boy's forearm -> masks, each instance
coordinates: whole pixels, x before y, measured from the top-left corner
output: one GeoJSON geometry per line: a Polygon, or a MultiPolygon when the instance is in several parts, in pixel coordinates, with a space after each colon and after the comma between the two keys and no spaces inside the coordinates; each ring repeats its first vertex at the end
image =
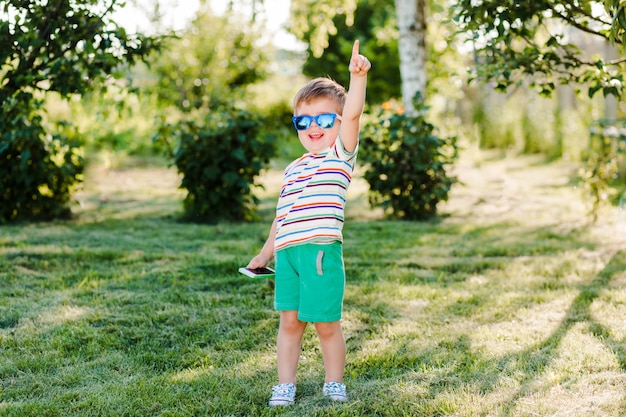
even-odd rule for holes
{"type": "Polygon", "coordinates": [[[358,142],[360,126],[360,121],[364,107],[366,91],[367,75],[356,75],[352,74],[350,80],[349,88],[343,110],[342,119],[342,124],[341,139],[346,150],[350,152],[354,151],[358,142]]]}
{"type": "Polygon", "coordinates": [[[274,255],[274,242],[276,234],[276,219],[274,219],[267,239],[260,253],[264,256],[268,258],[268,261],[272,259],[274,255]]]}
{"type": "Polygon", "coordinates": [[[264,245],[259,254],[254,257],[247,265],[248,268],[255,268],[264,267],[268,265],[274,256],[274,241],[276,233],[276,218],[273,223],[268,237],[264,245]]]}
{"type": "Polygon", "coordinates": [[[349,87],[342,115],[343,120],[359,121],[361,117],[364,107],[366,93],[367,75],[363,76],[351,75],[350,80],[349,87]]]}

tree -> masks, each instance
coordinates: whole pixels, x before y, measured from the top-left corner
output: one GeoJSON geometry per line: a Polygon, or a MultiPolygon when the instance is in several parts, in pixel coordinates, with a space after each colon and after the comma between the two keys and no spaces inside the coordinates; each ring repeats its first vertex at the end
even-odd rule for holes
{"type": "Polygon", "coordinates": [[[612,44],[618,43],[621,44],[622,52],[626,53],[626,0],[608,0],[603,3],[608,14],[613,17],[611,27],[609,34],[609,39],[612,44]]]}
{"type": "Polygon", "coordinates": [[[350,53],[355,38],[361,40],[360,48],[363,54],[368,56],[377,73],[385,75],[381,77],[371,77],[368,81],[367,97],[370,103],[381,103],[391,98],[400,96],[402,83],[400,78],[396,18],[395,10],[393,4],[382,4],[375,0],[359,0],[353,16],[347,16],[347,9],[342,9],[331,19],[335,30],[327,34],[327,46],[320,51],[314,42],[316,26],[307,24],[312,17],[305,8],[300,8],[299,3],[294,6],[294,12],[299,13],[291,28],[298,38],[307,44],[307,57],[302,69],[304,74],[311,77],[329,75],[342,85],[348,85],[350,74],[346,71],[345,56],[350,53]]]}
{"type": "MultiPolygon", "coordinates": [[[[450,189],[456,180],[448,176],[448,168],[459,156],[455,138],[437,138],[435,127],[425,120],[427,108],[424,104],[427,84],[427,53],[426,30],[427,0],[395,0],[397,29],[391,39],[398,39],[399,63],[396,55],[371,55],[374,73],[379,75],[370,78],[389,83],[389,72],[377,67],[377,60],[395,68],[399,66],[401,78],[402,107],[394,109],[390,101],[385,103],[377,121],[364,126],[362,136],[363,145],[361,159],[367,166],[364,176],[370,187],[370,203],[374,206],[382,206],[387,214],[393,217],[423,221],[436,215],[438,202],[447,200],[450,189]]],[[[323,61],[312,60],[311,69],[327,68],[322,62],[331,63],[339,74],[346,73],[337,67],[331,54],[334,39],[340,46],[356,32],[356,36],[368,36],[382,29],[369,27],[366,21],[361,27],[357,24],[359,16],[375,16],[374,9],[380,11],[380,5],[366,1],[326,0],[313,2],[292,2],[292,31],[301,39],[309,41],[309,50],[314,57],[320,57],[324,53],[323,61]]],[[[386,25],[391,19],[381,21],[386,25]]],[[[365,54],[369,51],[366,43],[365,54]]],[[[397,91],[392,87],[388,92],[397,91]]],[[[374,23],[382,23],[377,18],[374,23]]]]}
{"type": "MultiPolygon", "coordinates": [[[[531,2],[459,0],[453,8],[453,15],[462,32],[468,33],[474,45],[476,57],[475,77],[496,82],[496,90],[505,91],[510,87],[528,82],[543,95],[551,95],[559,84],[587,85],[587,95],[592,98],[598,91],[608,98],[619,99],[624,93],[624,75],[626,56],[619,57],[614,53],[599,53],[610,43],[624,50],[626,38],[626,0],[608,0],[604,1],[580,0],[565,2],[554,0],[539,0],[531,2]],[[598,40],[595,50],[591,53],[579,47],[575,39],[584,38],[598,40]]],[[[597,219],[599,206],[605,195],[609,195],[610,183],[613,179],[618,156],[614,150],[620,148],[615,137],[599,135],[601,146],[590,146],[587,151],[585,167],[581,169],[582,188],[587,190],[591,203],[590,215],[593,221],[597,219]]],[[[607,122],[611,125],[615,121],[601,121],[600,126],[607,122]]]]}
{"type": "Polygon", "coordinates": [[[275,137],[267,133],[271,122],[253,110],[253,106],[246,93],[249,85],[261,80],[266,76],[268,61],[268,46],[259,45],[259,27],[255,24],[257,4],[254,0],[250,17],[238,12],[231,1],[224,16],[214,14],[208,4],[203,3],[188,28],[167,43],[165,52],[152,62],[151,69],[157,76],[157,83],[148,89],[155,93],[168,112],[175,106],[181,121],[169,115],[165,116],[154,141],[163,145],[182,177],[180,188],[186,189],[187,194],[183,202],[183,220],[201,223],[250,220],[254,218],[258,199],[252,194],[256,185],[255,179],[276,152],[275,137]]]}
{"type": "Polygon", "coordinates": [[[413,100],[419,92],[421,97],[426,97],[427,74],[426,69],[427,54],[426,43],[426,0],[395,0],[396,12],[398,17],[399,39],[400,70],[402,78],[402,95],[405,111],[409,114],[414,113],[413,100]]]}
{"type": "Polygon", "coordinates": [[[123,74],[124,67],[146,57],[149,52],[158,46],[158,40],[138,35],[130,35],[108,18],[122,3],[116,0],[103,1],[83,0],[9,0],[2,2],[0,28],[0,102],[2,109],[0,127],[0,222],[24,220],[44,220],[67,216],[70,212],[68,205],[72,186],[79,181],[82,170],[82,160],[76,133],[66,123],[54,129],[46,123],[42,104],[48,94],[56,93],[65,98],[87,92],[99,82],[123,74]]]}
{"type": "Polygon", "coordinates": [[[240,15],[229,13],[223,16],[216,16],[207,5],[203,4],[188,28],[176,37],[169,39],[163,52],[150,63],[151,70],[156,76],[156,83],[148,89],[154,91],[161,103],[174,105],[184,111],[201,108],[211,108],[244,97],[244,88],[248,85],[261,80],[266,76],[268,61],[265,47],[260,47],[257,43],[258,35],[256,27],[240,15]]]}
{"type": "MultiPolygon", "coordinates": [[[[369,53],[375,71],[386,76],[379,78],[387,84],[387,97],[401,93],[403,105],[407,112],[412,112],[415,97],[418,92],[422,98],[426,97],[428,48],[427,41],[427,22],[428,0],[395,0],[395,10],[389,10],[387,5],[382,5],[378,2],[365,0],[323,0],[325,1],[291,2],[292,23],[290,29],[298,37],[308,43],[310,55],[306,62],[311,67],[305,66],[305,74],[310,74],[315,67],[320,74],[319,69],[326,70],[332,62],[332,54],[336,49],[334,41],[345,50],[350,42],[344,32],[349,32],[350,36],[363,37],[365,44],[364,53],[369,53]],[[391,21],[396,27],[392,29],[388,26],[391,21]],[[399,68],[399,79],[395,78],[399,68]]],[[[382,96],[383,87],[368,86],[368,97],[371,89],[375,98],[382,96]]]]}
{"type": "Polygon", "coordinates": [[[473,77],[494,81],[498,90],[504,91],[513,85],[519,85],[531,78],[531,87],[536,87],[541,94],[550,95],[559,84],[588,85],[588,94],[591,98],[597,92],[618,97],[623,93],[623,68],[626,58],[610,59],[597,54],[585,54],[571,38],[572,29],[585,36],[622,45],[626,21],[624,0],[608,0],[604,2],[588,0],[580,0],[565,2],[554,0],[519,1],[515,0],[457,0],[452,7],[453,20],[459,25],[459,32],[467,34],[474,47],[477,63],[473,77]]]}

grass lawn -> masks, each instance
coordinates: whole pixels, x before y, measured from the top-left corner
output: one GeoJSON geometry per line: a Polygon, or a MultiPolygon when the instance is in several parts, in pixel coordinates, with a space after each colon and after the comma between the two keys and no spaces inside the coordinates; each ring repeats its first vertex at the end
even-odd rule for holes
{"type": "Polygon", "coordinates": [[[296,405],[281,410],[266,406],[271,385],[276,382],[275,344],[278,316],[272,309],[273,281],[248,279],[236,271],[260,249],[269,229],[279,176],[273,171],[264,176],[268,186],[259,209],[263,220],[252,224],[193,225],[176,222],[181,196],[174,171],[165,169],[91,170],[72,221],[0,227],[0,416],[595,416],[624,416],[626,411],[626,214],[608,208],[596,225],[588,225],[579,190],[571,186],[572,168],[562,163],[545,165],[532,158],[481,160],[461,161],[457,172],[463,184],[456,187],[437,221],[422,223],[385,221],[367,208],[364,184],[357,180],[350,192],[344,250],[348,278],[343,321],[349,350],[346,377],[350,398],[346,404],[332,404],[322,398],[323,367],[317,338],[310,327],[305,334],[296,405]]]}

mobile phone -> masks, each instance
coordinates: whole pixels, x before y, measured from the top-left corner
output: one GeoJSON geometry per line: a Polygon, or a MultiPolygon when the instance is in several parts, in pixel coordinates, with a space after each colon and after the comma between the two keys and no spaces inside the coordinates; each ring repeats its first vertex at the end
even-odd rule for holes
{"type": "Polygon", "coordinates": [[[273,269],[266,267],[256,268],[254,269],[245,267],[241,267],[238,271],[243,274],[249,277],[254,278],[270,278],[275,276],[275,272],[273,269]]]}

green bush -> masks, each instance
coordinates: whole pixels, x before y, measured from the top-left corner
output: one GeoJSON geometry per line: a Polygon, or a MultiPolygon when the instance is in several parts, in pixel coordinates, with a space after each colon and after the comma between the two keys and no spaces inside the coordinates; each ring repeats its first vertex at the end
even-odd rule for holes
{"type": "Polygon", "coordinates": [[[597,221],[600,209],[603,204],[612,200],[620,200],[622,195],[620,191],[621,185],[619,180],[625,176],[620,167],[623,163],[626,153],[626,120],[615,120],[601,119],[593,122],[590,128],[590,140],[588,148],[583,156],[584,164],[579,173],[587,197],[590,203],[590,209],[588,214],[593,222],[597,221]]]}
{"type": "Polygon", "coordinates": [[[212,112],[211,116],[201,121],[187,120],[182,121],[173,126],[165,124],[160,128],[155,140],[164,142],[170,151],[175,165],[183,176],[181,187],[188,192],[184,202],[184,220],[202,223],[213,223],[223,220],[252,220],[258,200],[252,193],[251,186],[258,186],[254,180],[276,152],[275,139],[264,132],[262,120],[254,114],[241,110],[232,109],[212,112]]]}
{"type": "MultiPolygon", "coordinates": [[[[42,118],[31,111],[10,109],[6,102],[2,109],[8,110],[0,121],[0,202],[0,223],[34,220],[51,220],[57,218],[68,218],[71,214],[69,203],[73,186],[79,182],[84,168],[80,148],[80,144],[75,131],[70,125],[60,123],[58,132],[49,135],[42,126],[42,118]]],[[[26,105],[15,101],[17,107],[26,105]]]]}
{"type": "Polygon", "coordinates": [[[384,104],[376,123],[366,124],[363,133],[361,157],[367,165],[364,177],[370,187],[369,201],[372,206],[381,206],[389,217],[411,220],[425,220],[436,215],[437,205],[440,201],[447,201],[450,190],[456,179],[448,175],[447,168],[452,165],[458,156],[456,137],[440,138],[434,135],[434,126],[427,122],[424,115],[427,109],[418,95],[415,99],[416,115],[406,115],[400,110],[395,111],[389,103],[384,104]]]}
{"type": "Polygon", "coordinates": [[[70,215],[69,203],[71,187],[79,181],[84,166],[75,129],[68,124],[59,124],[56,131],[52,123],[43,123],[48,116],[42,106],[46,98],[56,95],[63,100],[82,96],[97,85],[107,84],[114,78],[120,78],[128,66],[146,58],[150,51],[159,49],[159,39],[129,34],[110,19],[122,2],[112,2],[106,7],[92,0],[56,1],[46,2],[13,0],[1,2],[3,17],[0,21],[0,110],[0,222],[27,220],[46,220],[70,215]]]}
{"type": "MultiPolygon", "coordinates": [[[[126,83],[119,82],[113,85],[109,85],[106,90],[97,90],[85,95],[81,100],[72,102],[72,115],[86,137],[85,147],[88,156],[104,152],[135,156],[152,156],[160,153],[151,140],[155,133],[154,119],[159,115],[159,108],[155,98],[139,92],[126,83]]],[[[168,109],[171,116],[172,111],[168,109]]]]}

